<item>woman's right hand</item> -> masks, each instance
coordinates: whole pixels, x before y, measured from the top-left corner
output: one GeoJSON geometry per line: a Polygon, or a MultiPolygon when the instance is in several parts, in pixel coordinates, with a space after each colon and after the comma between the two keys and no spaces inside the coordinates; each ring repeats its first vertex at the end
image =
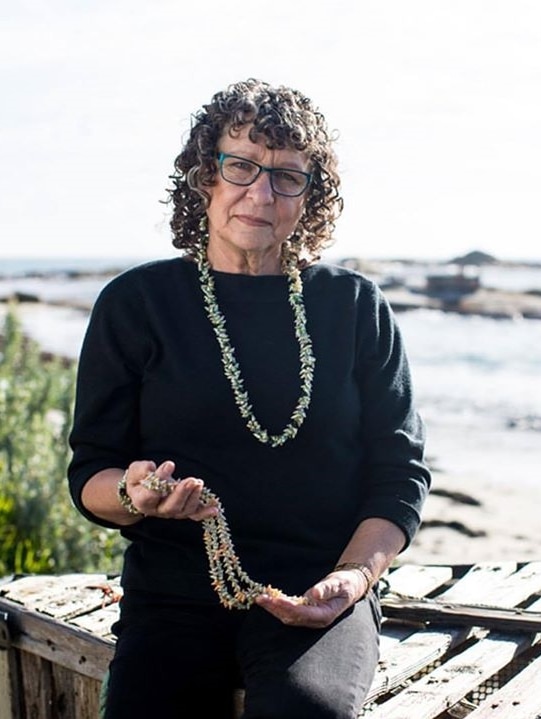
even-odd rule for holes
{"type": "Polygon", "coordinates": [[[168,460],[157,466],[153,461],[133,461],[129,466],[126,475],[126,491],[136,509],[147,517],[156,517],[168,519],[189,519],[197,521],[216,516],[219,509],[214,505],[207,505],[202,502],[201,497],[204,486],[203,480],[193,477],[189,477],[182,479],[175,479],[173,475],[175,468],[174,462],[168,460]],[[157,488],[150,488],[152,484],[157,488]],[[149,478],[154,480],[149,482],[149,478]]]}

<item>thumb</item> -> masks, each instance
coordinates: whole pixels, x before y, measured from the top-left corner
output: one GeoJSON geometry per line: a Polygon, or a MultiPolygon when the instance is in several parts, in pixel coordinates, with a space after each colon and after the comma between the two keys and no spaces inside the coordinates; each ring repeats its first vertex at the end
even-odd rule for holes
{"type": "Polygon", "coordinates": [[[164,478],[168,475],[171,477],[175,470],[175,463],[171,460],[167,460],[160,464],[155,471],[160,477],[164,478]]]}
{"type": "Polygon", "coordinates": [[[312,599],[317,602],[325,601],[336,595],[339,588],[337,581],[329,578],[325,578],[313,586],[307,593],[310,599],[312,599]]]}

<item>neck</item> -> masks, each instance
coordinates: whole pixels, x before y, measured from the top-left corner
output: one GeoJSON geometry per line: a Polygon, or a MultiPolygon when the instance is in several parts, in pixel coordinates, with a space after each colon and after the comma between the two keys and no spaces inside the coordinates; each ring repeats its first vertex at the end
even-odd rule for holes
{"type": "Polygon", "coordinates": [[[277,275],[282,274],[280,251],[273,248],[273,252],[259,252],[241,251],[233,253],[229,253],[221,248],[215,248],[210,241],[207,250],[207,257],[210,265],[214,270],[238,274],[255,275],[277,275]]]}

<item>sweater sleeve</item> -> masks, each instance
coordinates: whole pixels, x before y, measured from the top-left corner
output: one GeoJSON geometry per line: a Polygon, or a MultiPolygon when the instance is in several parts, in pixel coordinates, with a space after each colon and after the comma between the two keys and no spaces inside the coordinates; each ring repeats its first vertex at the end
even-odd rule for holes
{"type": "Polygon", "coordinates": [[[360,295],[364,308],[362,313],[358,337],[358,370],[363,400],[362,430],[366,453],[368,492],[362,518],[375,517],[385,518],[399,526],[406,536],[406,547],[410,544],[421,523],[421,510],[430,487],[431,477],[424,460],[424,425],[414,406],[410,370],[400,330],[389,304],[379,289],[373,284],[369,290],[371,297],[369,303],[360,295]]]}
{"type": "Polygon", "coordinates": [[[85,483],[96,473],[107,468],[125,468],[137,455],[139,431],[139,396],[146,353],[148,353],[148,334],[145,330],[143,303],[135,288],[129,286],[127,278],[121,276],[108,285],[98,297],[92,312],[79,359],[74,420],[70,436],[70,443],[73,454],[68,470],[69,488],[75,505],[84,516],[95,523],[109,527],[115,526],[93,515],[82,505],[81,494],[85,483]]]}

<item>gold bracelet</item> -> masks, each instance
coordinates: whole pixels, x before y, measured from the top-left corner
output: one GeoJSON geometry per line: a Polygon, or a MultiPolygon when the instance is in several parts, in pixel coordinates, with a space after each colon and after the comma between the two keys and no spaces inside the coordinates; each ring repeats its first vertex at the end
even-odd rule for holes
{"type": "Polygon", "coordinates": [[[131,515],[144,516],[143,513],[138,510],[133,503],[127,491],[127,478],[128,470],[126,470],[123,475],[117,486],[117,496],[120,503],[131,515]]]}
{"type": "Polygon", "coordinates": [[[376,583],[376,579],[373,574],[371,570],[365,565],[361,563],[353,562],[344,562],[339,564],[335,566],[333,571],[352,570],[357,570],[363,575],[366,580],[367,584],[367,588],[363,596],[365,596],[376,583]]]}

